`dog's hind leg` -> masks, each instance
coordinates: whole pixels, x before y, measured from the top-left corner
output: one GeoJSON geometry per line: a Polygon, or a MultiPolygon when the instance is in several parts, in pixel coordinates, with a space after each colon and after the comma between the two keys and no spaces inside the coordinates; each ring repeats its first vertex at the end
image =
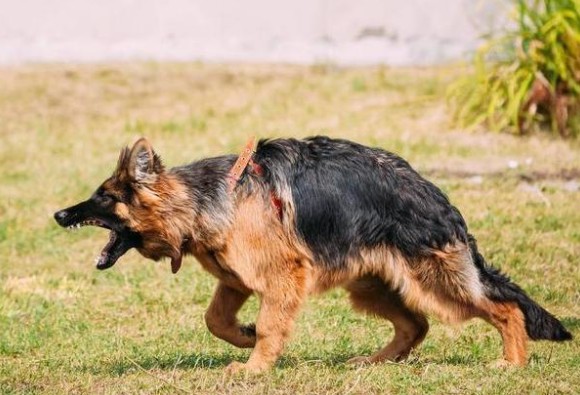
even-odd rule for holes
{"type": "Polygon", "coordinates": [[[346,288],[349,292],[351,301],[355,309],[390,320],[393,324],[395,333],[394,337],[390,343],[376,353],[368,357],[357,357],[350,359],[348,363],[377,363],[387,360],[398,361],[407,357],[411,351],[421,343],[427,334],[429,327],[426,317],[422,314],[410,310],[404,303],[400,295],[379,278],[369,276],[350,283],[346,288]]]}
{"type": "Polygon", "coordinates": [[[528,336],[526,332],[523,314],[515,302],[501,302],[487,301],[479,306],[482,310],[481,316],[499,331],[503,342],[503,351],[504,359],[499,361],[499,365],[513,365],[524,366],[527,362],[527,348],[528,336]]]}
{"type": "Polygon", "coordinates": [[[250,292],[242,292],[236,289],[230,287],[220,282],[217,287],[213,299],[205,316],[206,323],[211,333],[235,346],[243,348],[253,348],[257,340],[254,326],[241,326],[235,316],[251,294],[250,292]]]}
{"type": "Polygon", "coordinates": [[[504,346],[504,359],[500,364],[525,365],[527,360],[526,353],[527,337],[524,316],[513,295],[520,291],[516,286],[509,286],[507,279],[501,277],[492,285],[488,274],[475,264],[469,248],[463,244],[459,244],[435,251],[430,257],[411,262],[408,269],[411,274],[407,280],[403,298],[406,304],[418,310],[433,314],[445,322],[459,323],[475,317],[481,317],[496,327],[501,334],[504,346]],[[493,293],[493,286],[504,288],[508,294],[507,300],[499,300],[493,293]]]}

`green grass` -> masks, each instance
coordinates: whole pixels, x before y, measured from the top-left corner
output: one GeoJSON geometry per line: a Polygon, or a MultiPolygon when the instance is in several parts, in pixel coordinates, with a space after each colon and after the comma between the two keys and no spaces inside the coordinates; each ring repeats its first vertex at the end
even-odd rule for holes
{"type": "MultiPolygon", "coordinates": [[[[568,191],[558,176],[563,170],[580,169],[580,145],[576,142],[554,141],[542,136],[519,138],[507,135],[471,134],[450,128],[444,104],[444,90],[455,77],[455,69],[338,69],[330,67],[234,66],[179,64],[126,64],[93,66],[31,66],[0,69],[0,313],[0,393],[203,393],[285,394],[456,393],[522,394],[527,393],[577,393],[580,387],[580,348],[577,340],[565,344],[531,343],[529,366],[523,369],[494,369],[487,367],[502,354],[499,336],[492,327],[476,320],[458,329],[433,321],[428,338],[406,363],[357,368],[343,364],[351,356],[370,353],[385,344],[393,332],[389,324],[353,313],[341,289],[309,300],[299,319],[294,337],[274,370],[258,377],[226,378],[222,370],[231,360],[245,360],[250,351],[235,348],[209,335],[202,319],[216,281],[189,258],[178,275],[171,275],[168,262],[152,263],[131,251],[111,270],[98,273],[91,262],[107,239],[104,230],[85,228],[72,234],[57,227],[51,213],[85,198],[112,171],[120,148],[145,134],[170,166],[203,157],[238,151],[251,133],[260,137],[328,134],[386,148],[401,154],[443,188],[462,211],[489,261],[503,267],[523,288],[565,322],[576,336],[580,336],[580,303],[578,258],[580,254],[580,192],[568,191]],[[547,179],[522,181],[532,174],[548,174],[547,179]],[[518,169],[508,169],[508,161],[518,161],[518,169]],[[481,182],[471,180],[481,174],[481,182]]],[[[253,298],[240,314],[245,322],[253,321],[258,307],[253,298]]]]}

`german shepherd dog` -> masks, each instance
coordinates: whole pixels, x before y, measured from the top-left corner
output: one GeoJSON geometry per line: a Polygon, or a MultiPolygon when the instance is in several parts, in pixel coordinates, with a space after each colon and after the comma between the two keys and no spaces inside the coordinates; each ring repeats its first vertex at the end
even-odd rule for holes
{"type": "Polygon", "coordinates": [[[312,137],[304,140],[288,139],[262,140],[247,161],[237,162],[238,176],[231,176],[237,155],[213,157],[167,170],[147,140],[139,139],[133,147],[122,149],[115,171],[88,200],[56,213],[54,218],[62,227],[97,226],[110,230],[109,240],[97,259],[97,269],[108,269],[132,247],[145,257],[155,261],[169,257],[173,273],[179,270],[184,255],[192,254],[219,282],[204,320],[212,334],[238,347],[254,348],[247,363],[232,362],[227,370],[257,372],[270,368],[281,354],[299,310],[307,296],[339,286],[347,290],[355,309],[390,320],[394,326],[394,339],[375,354],[350,359],[356,363],[376,363],[387,360],[400,361],[424,340],[428,330],[427,314],[453,324],[478,316],[498,329],[503,341],[503,364],[526,365],[527,339],[561,341],[573,338],[556,318],[528,297],[522,289],[499,271],[486,263],[462,216],[439,188],[423,178],[403,159],[392,153],[351,142],[323,137],[312,137]],[[260,298],[260,309],[255,325],[241,325],[236,318],[237,313],[252,293],[260,298]]]}

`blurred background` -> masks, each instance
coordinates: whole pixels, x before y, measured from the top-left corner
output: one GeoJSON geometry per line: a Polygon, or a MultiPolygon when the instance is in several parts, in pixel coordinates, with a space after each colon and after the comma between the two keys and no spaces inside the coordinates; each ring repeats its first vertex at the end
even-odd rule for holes
{"type": "Polygon", "coordinates": [[[345,65],[377,64],[398,65],[418,65],[435,64],[463,58],[475,49],[481,35],[494,30],[506,22],[507,0],[448,0],[442,1],[420,0],[305,0],[283,1],[255,0],[240,1],[218,0],[112,0],[90,1],[68,0],[0,0],[0,63],[14,63],[32,61],[102,61],[135,60],[226,61],[296,63],[330,62],[345,65]]]}

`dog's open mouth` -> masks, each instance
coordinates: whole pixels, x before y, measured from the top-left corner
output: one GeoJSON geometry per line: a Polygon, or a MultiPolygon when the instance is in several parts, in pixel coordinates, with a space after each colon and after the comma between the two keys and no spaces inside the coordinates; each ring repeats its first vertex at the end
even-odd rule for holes
{"type": "Polygon", "coordinates": [[[131,248],[135,246],[131,243],[129,238],[125,237],[122,233],[119,233],[112,229],[109,234],[109,240],[95,261],[97,269],[102,270],[112,267],[120,257],[126,253],[131,248]]]}
{"type": "MultiPolygon", "coordinates": [[[[138,234],[126,228],[119,230],[104,220],[95,218],[90,218],[84,220],[67,224],[63,221],[59,221],[60,224],[68,229],[77,229],[86,226],[94,226],[103,228],[109,230],[109,240],[100,253],[95,259],[96,269],[103,270],[112,267],[120,257],[124,255],[129,249],[140,246],[140,238],[138,234]]],[[[74,219],[74,215],[72,219],[69,217],[67,222],[74,219]]]]}

